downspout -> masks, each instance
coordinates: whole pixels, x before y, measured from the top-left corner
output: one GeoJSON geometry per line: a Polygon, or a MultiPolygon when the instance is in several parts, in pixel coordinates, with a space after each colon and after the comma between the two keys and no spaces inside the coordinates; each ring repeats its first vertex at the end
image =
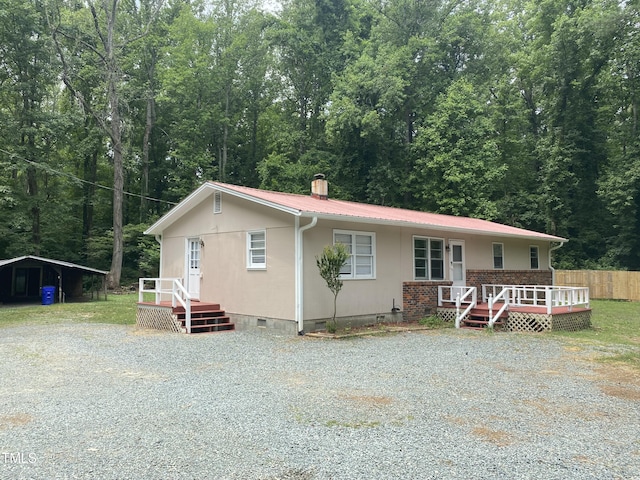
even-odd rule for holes
{"type": "Polygon", "coordinates": [[[548,254],[549,269],[551,270],[552,274],[552,286],[555,286],[555,270],[552,265],[552,252],[560,248],[564,245],[564,242],[560,242],[557,246],[550,247],[548,254]]]}
{"type": "Polygon", "coordinates": [[[295,219],[295,229],[296,231],[295,246],[295,304],[296,308],[295,313],[295,317],[298,331],[298,335],[304,335],[303,322],[303,306],[304,286],[303,276],[304,272],[303,263],[303,236],[304,232],[316,226],[318,218],[314,216],[309,224],[308,224],[300,228],[300,217],[296,216],[295,219]]]}
{"type": "Polygon", "coordinates": [[[155,238],[155,239],[160,246],[159,258],[160,258],[159,264],[159,268],[158,277],[162,279],[162,263],[163,265],[162,258],[163,260],[162,253],[162,236],[156,233],[155,238]]]}

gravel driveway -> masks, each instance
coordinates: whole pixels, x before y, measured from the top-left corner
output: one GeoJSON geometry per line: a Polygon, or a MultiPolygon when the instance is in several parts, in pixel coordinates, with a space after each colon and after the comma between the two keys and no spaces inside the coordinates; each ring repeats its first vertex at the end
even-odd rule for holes
{"type": "Polygon", "coordinates": [[[596,351],[544,336],[445,330],[336,341],[284,336],[268,332],[240,332],[190,336],[100,324],[9,327],[0,330],[0,479],[565,479],[640,479],[640,384],[636,375],[592,362],[596,351]]]}

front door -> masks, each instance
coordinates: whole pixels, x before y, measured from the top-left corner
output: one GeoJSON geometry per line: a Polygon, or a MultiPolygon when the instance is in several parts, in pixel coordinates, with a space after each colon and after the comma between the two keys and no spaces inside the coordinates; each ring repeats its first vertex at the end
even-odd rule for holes
{"type": "Polygon", "coordinates": [[[199,238],[191,238],[187,240],[186,276],[185,274],[186,282],[186,288],[192,298],[198,300],[200,296],[201,266],[201,244],[199,238]]]}
{"type": "Polygon", "coordinates": [[[450,250],[449,254],[450,266],[450,278],[453,283],[453,297],[455,298],[456,294],[461,292],[461,289],[455,287],[466,287],[466,272],[465,265],[464,244],[464,240],[450,240],[449,244],[450,250]]]}

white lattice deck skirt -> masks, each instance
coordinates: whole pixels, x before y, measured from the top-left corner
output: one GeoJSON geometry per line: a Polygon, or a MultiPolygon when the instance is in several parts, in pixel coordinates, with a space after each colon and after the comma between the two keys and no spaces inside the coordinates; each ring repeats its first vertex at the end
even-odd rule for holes
{"type": "MultiPolygon", "coordinates": [[[[507,320],[504,325],[504,330],[512,332],[519,332],[538,333],[546,331],[577,331],[591,327],[591,310],[581,310],[573,312],[551,313],[553,314],[516,311],[509,311],[507,320]]],[[[447,322],[455,322],[456,314],[456,310],[451,308],[438,308],[437,315],[447,322]]]]}
{"type": "Polygon", "coordinates": [[[448,308],[444,308],[438,307],[436,315],[439,316],[443,321],[447,322],[451,322],[454,323],[456,319],[456,310],[454,309],[448,308]]]}
{"type": "Polygon", "coordinates": [[[171,308],[161,307],[156,306],[138,305],[136,317],[136,325],[138,328],[142,328],[172,331],[178,333],[183,333],[181,326],[171,308]]]}

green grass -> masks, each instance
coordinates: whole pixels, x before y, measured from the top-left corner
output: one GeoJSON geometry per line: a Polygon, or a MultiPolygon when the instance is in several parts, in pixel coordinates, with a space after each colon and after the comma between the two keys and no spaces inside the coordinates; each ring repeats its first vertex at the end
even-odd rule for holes
{"type": "Polygon", "coordinates": [[[598,360],[605,362],[621,363],[640,370],[640,302],[634,302],[603,300],[591,300],[592,314],[592,328],[575,332],[553,332],[552,335],[566,338],[579,343],[586,343],[592,345],[601,346],[610,352],[598,360]],[[611,350],[621,352],[618,354],[611,355],[611,350]]]}
{"type": "Polygon", "coordinates": [[[0,327],[21,324],[48,324],[76,322],[83,323],[135,324],[136,316],[136,303],[138,299],[138,294],[125,294],[121,295],[108,295],[107,300],[99,300],[63,303],[57,303],[45,306],[41,305],[5,306],[0,308],[0,327]]]}
{"type": "Polygon", "coordinates": [[[592,300],[591,305],[592,311],[592,328],[575,332],[555,332],[554,335],[572,338],[588,342],[600,343],[612,345],[630,345],[640,347],[640,302],[632,302],[601,300],[592,300]]]}

